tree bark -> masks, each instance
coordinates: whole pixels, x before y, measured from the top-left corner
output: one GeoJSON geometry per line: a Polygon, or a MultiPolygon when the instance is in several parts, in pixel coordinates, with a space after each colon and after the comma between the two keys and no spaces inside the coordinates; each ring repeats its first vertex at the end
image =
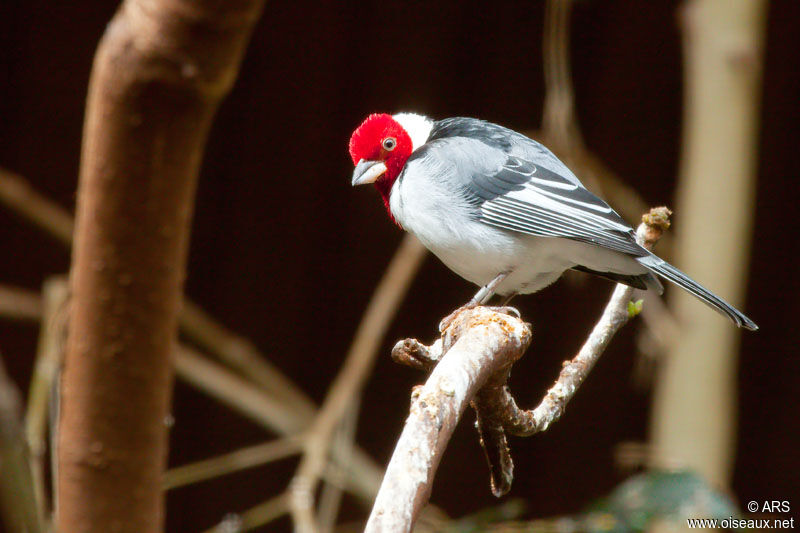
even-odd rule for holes
{"type": "Polygon", "coordinates": [[[435,473],[448,442],[466,406],[491,375],[509,367],[521,357],[531,340],[531,328],[518,318],[498,313],[481,307],[459,313],[445,332],[444,346],[449,346],[458,337],[433,370],[425,385],[413,392],[410,412],[387,469],[365,529],[365,533],[396,532],[409,532],[429,497],[435,473]]]}
{"type": "MultiPolygon", "coordinates": [[[[762,54],[766,5],[765,0],[691,0],[685,4],[682,19],[684,36],[685,94],[682,165],[676,208],[680,218],[676,222],[675,264],[733,303],[740,305],[744,298],[752,230],[762,54]]],[[[688,467],[702,474],[713,484],[729,484],[734,450],[737,352],[740,332],[724,318],[710,311],[687,293],[672,294],[674,316],[680,319],[681,334],[675,336],[657,383],[652,421],[653,462],[660,467],[688,467]]]]}
{"type": "Polygon", "coordinates": [[[231,86],[264,0],[126,0],[109,25],[96,53],[87,102],[71,279],[72,305],[62,385],[63,394],[58,443],[57,529],[64,532],[153,532],[162,530],[164,514],[161,480],[167,449],[166,417],[169,409],[172,374],[171,355],[174,348],[195,187],[207,134],[216,108],[231,86]]]}

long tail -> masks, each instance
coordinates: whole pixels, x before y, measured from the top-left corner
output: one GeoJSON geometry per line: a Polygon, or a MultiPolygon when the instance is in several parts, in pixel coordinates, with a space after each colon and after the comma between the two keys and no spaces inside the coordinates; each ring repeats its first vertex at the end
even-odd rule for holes
{"type": "Polygon", "coordinates": [[[637,258],[638,262],[659,275],[697,297],[711,307],[729,318],[738,326],[753,331],[758,330],[758,326],[750,319],[741,312],[725,301],[697,283],[680,270],[654,255],[637,258]]]}

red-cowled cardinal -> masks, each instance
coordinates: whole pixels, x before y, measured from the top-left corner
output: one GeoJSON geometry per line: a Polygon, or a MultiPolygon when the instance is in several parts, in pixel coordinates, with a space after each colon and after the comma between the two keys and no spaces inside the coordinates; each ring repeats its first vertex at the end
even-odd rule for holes
{"type": "Polygon", "coordinates": [[[460,276],[482,287],[467,306],[483,304],[494,294],[510,296],[538,291],[557,280],[567,268],[584,271],[641,289],[664,291],[655,273],[681,287],[746,329],[757,330],[756,324],[737,309],[635,242],[635,231],[609,205],[588,190],[558,158],[540,143],[502,126],[471,118],[452,118],[436,121],[412,113],[370,115],[353,133],[348,147],[354,164],[353,185],[373,183],[381,195],[391,217],[460,276]]]}

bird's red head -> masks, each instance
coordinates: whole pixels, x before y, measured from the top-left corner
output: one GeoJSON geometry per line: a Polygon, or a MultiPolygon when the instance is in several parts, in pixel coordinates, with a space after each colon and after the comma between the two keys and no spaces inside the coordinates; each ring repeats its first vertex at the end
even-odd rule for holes
{"type": "Polygon", "coordinates": [[[411,138],[405,128],[389,114],[370,114],[352,134],[349,144],[349,152],[356,169],[353,178],[353,186],[373,182],[383,198],[385,205],[389,209],[389,197],[392,186],[402,170],[414,147],[411,138]]]}

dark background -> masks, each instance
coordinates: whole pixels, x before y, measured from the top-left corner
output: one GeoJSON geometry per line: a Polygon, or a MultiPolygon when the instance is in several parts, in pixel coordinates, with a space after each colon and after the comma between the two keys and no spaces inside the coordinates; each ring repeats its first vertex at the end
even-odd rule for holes
{"type": "MultiPolygon", "coordinates": [[[[186,292],[228,326],[252,339],[275,363],[319,401],[339,367],[362,312],[402,233],[387,220],[378,196],[370,188],[351,189],[347,142],[352,130],[369,112],[411,110],[441,118],[454,115],[479,116],[523,131],[539,127],[543,93],[541,61],[543,2],[286,2],[268,1],[234,90],[223,105],[211,135],[199,187],[186,292]],[[313,336],[302,325],[316,322],[313,336]]],[[[788,499],[800,509],[798,414],[798,255],[796,247],[800,124],[800,10],[795,0],[774,0],[769,9],[755,233],[746,311],[762,328],[757,334],[743,334],[739,376],[740,412],[734,494],[738,500],[788,499]]],[[[678,161],[682,94],[681,55],[676,2],[583,0],[574,8],[572,54],[578,114],[588,146],[654,205],[672,202],[678,161]]],[[[0,165],[26,176],[38,190],[72,209],[78,168],[83,107],[94,48],[116,6],[99,0],[76,3],[13,0],[0,6],[0,165]]],[[[517,474],[511,496],[525,499],[532,517],[575,512],[625,478],[612,459],[616,443],[646,439],[651,394],[632,385],[637,323],[621,332],[561,421],[542,436],[512,440],[517,474]]],[[[475,289],[429,257],[392,326],[364,399],[357,441],[383,464],[388,458],[407,411],[410,387],[422,379],[415,371],[392,364],[387,353],[396,339],[406,336],[432,337],[439,318],[468,299],[475,289]]],[[[522,405],[530,406],[553,380],[562,359],[574,351],[603,306],[611,285],[599,279],[575,288],[564,282],[516,303],[534,327],[534,344],[527,357],[515,367],[512,384],[522,405]]],[[[243,510],[276,494],[287,484],[295,463],[286,462],[172,492],[168,497],[168,531],[191,531],[211,526],[227,512],[243,510]]],[[[180,383],[176,387],[170,465],[182,464],[269,438],[261,430],[180,383]]],[[[489,490],[486,467],[469,418],[457,431],[440,468],[431,500],[455,516],[496,503],[489,490]]],[[[0,282],[38,288],[46,275],[67,271],[70,256],[59,244],[6,211],[0,209],[0,282]]],[[[0,348],[13,376],[24,386],[29,376],[37,329],[0,321],[0,348]]]]}

